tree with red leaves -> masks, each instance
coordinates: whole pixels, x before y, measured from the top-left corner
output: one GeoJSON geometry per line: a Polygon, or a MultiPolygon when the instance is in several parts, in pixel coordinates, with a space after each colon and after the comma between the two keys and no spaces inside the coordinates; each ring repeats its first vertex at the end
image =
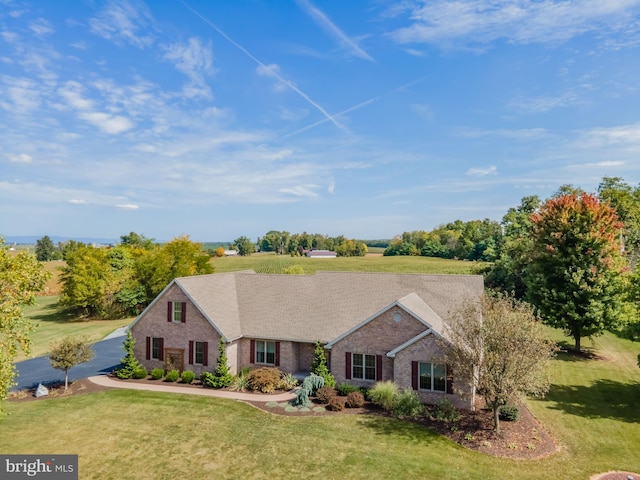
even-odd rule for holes
{"type": "Polygon", "coordinates": [[[532,256],[526,272],[527,294],[528,300],[536,306],[546,324],[565,330],[566,334],[574,339],[577,352],[581,350],[581,338],[598,335],[617,324],[622,300],[623,271],[625,267],[620,240],[623,224],[619,220],[614,209],[606,203],[601,203],[595,195],[581,193],[561,195],[546,201],[538,211],[532,215],[532,256]]]}

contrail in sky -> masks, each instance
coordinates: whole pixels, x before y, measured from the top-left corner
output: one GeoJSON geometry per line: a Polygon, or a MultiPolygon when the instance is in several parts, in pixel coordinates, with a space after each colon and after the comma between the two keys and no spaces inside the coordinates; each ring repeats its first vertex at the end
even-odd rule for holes
{"type": "Polygon", "coordinates": [[[274,69],[269,67],[254,56],[246,49],[231,38],[212,22],[206,18],[182,0],[181,1],[182,4],[215,30],[228,41],[264,69],[265,72],[274,77],[287,86],[323,114],[327,120],[331,122],[340,129],[346,132],[346,128],[338,122],[324,108],[314,101],[305,93],[295,86],[292,82],[281,77],[274,69]]]}

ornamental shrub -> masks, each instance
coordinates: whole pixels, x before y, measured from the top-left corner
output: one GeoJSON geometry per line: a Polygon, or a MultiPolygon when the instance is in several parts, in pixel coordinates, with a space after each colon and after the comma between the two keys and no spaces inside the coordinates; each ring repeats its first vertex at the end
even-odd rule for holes
{"type": "Polygon", "coordinates": [[[214,384],[210,386],[214,388],[222,388],[227,387],[233,382],[233,375],[231,375],[228,364],[225,345],[224,339],[221,336],[218,347],[219,352],[217,364],[213,374],[215,378],[214,384]]]}
{"type": "Polygon", "coordinates": [[[182,372],[181,379],[182,383],[191,384],[195,378],[195,374],[192,370],[186,370],[182,372]]]}
{"type": "Polygon", "coordinates": [[[280,390],[290,390],[294,388],[298,385],[299,381],[298,380],[293,374],[289,373],[285,374],[284,373],[282,377],[278,388],[280,390]]]}
{"type": "Polygon", "coordinates": [[[514,422],[518,420],[519,416],[519,411],[518,407],[514,406],[501,406],[499,412],[499,419],[505,421],[510,421],[514,422]]]}
{"type": "Polygon", "coordinates": [[[345,383],[341,383],[337,388],[337,392],[339,396],[348,396],[349,393],[360,391],[360,388],[356,386],[345,383]]]}
{"type": "Polygon", "coordinates": [[[395,404],[393,410],[393,414],[401,418],[414,418],[422,414],[424,407],[419,398],[417,392],[411,389],[405,389],[397,395],[395,404]]]}
{"type": "Polygon", "coordinates": [[[140,368],[136,369],[133,373],[133,378],[136,379],[142,379],[146,378],[148,374],[147,370],[143,367],[141,366],[140,368]]]}
{"type": "Polygon", "coordinates": [[[264,367],[252,370],[247,377],[247,389],[254,391],[258,391],[264,393],[270,393],[274,392],[280,383],[282,375],[281,371],[279,369],[271,367],[264,367]]]}
{"type": "Polygon", "coordinates": [[[460,415],[450,400],[446,398],[443,398],[436,404],[434,412],[434,417],[439,420],[442,420],[446,422],[453,422],[459,419],[460,415]]]}
{"type": "Polygon", "coordinates": [[[386,411],[390,411],[393,410],[399,391],[397,385],[391,381],[387,381],[383,382],[377,382],[369,391],[369,397],[373,403],[381,407],[386,411]]]}
{"type": "Polygon", "coordinates": [[[291,404],[295,406],[309,407],[312,405],[309,397],[315,393],[318,389],[324,386],[324,379],[321,377],[313,374],[306,377],[303,381],[301,386],[298,390],[296,394],[296,399],[291,400],[291,404]]]}
{"type": "Polygon", "coordinates": [[[335,395],[330,398],[330,399],[326,408],[332,411],[342,411],[344,408],[344,404],[342,399],[335,395]]]}
{"type": "Polygon", "coordinates": [[[179,370],[175,369],[173,369],[166,373],[164,381],[167,382],[175,382],[179,379],[180,375],[180,374],[179,370]]]}
{"type": "Polygon", "coordinates": [[[328,404],[332,398],[336,396],[336,390],[330,386],[324,385],[317,390],[315,395],[319,402],[324,404],[328,404]]]}
{"type": "Polygon", "coordinates": [[[201,382],[204,387],[213,388],[213,383],[214,385],[215,381],[213,373],[204,371],[206,372],[202,372],[199,378],[201,382]]]}
{"type": "MultiPolygon", "coordinates": [[[[125,357],[121,359],[122,367],[115,371],[115,375],[120,379],[128,379],[134,377],[134,373],[139,369],[143,367],[142,366],[135,357],[134,351],[135,341],[130,330],[127,330],[127,336],[123,343],[123,348],[125,352],[125,357]]],[[[146,377],[146,370],[145,375],[146,377]]]]}
{"type": "Polygon", "coordinates": [[[153,380],[157,380],[161,379],[164,375],[164,370],[161,368],[153,368],[151,372],[151,377],[153,380]]]}
{"type": "Polygon", "coordinates": [[[311,374],[318,375],[324,379],[324,385],[331,387],[335,387],[335,379],[329,371],[327,364],[324,346],[322,345],[320,341],[316,341],[314,351],[314,359],[311,366],[310,370],[311,374]]]}
{"type": "Polygon", "coordinates": [[[359,391],[352,391],[347,395],[346,402],[346,406],[349,408],[359,408],[364,406],[364,398],[363,394],[359,391]]]}

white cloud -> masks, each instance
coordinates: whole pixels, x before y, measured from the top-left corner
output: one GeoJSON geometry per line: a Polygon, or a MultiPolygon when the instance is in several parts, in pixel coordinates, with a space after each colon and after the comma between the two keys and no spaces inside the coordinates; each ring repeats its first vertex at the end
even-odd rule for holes
{"type": "Polygon", "coordinates": [[[138,1],[117,0],[113,0],[108,2],[101,12],[89,21],[92,32],[108,40],[112,40],[119,45],[129,43],[139,48],[149,47],[153,42],[153,36],[147,31],[153,23],[153,19],[147,6],[143,3],[138,1]]]}
{"type": "Polygon", "coordinates": [[[357,44],[357,42],[350,38],[339,28],[334,24],[326,14],[316,7],[308,0],[297,0],[298,5],[304,10],[306,14],[310,16],[314,22],[324,30],[332,37],[347,51],[353,56],[369,61],[373,61],[373,58],[357,44]]]}
{"type": "Polygon", "coordinates": [[[165,47],[165,51],[164,58],[174,63],[175,68],[187,76],[191,83],[185,86],[184,92],[187,97],[192,98],[199,96],[210,97],[211,93],[209,88],[206,84],[205,78],[214,74],[213,63],[213,56],[211,42],[205,45],[197,38],[190,38],[187,44],[172,44],[165,47]]]}
{"type": "Polygon", "coordinates": [[[411,25],[389,33],[397,43],[431,43],[449,47],[470,44],[488,44],[501,38],[516,44],[558,42],[592,31],[609,32],[637,33],[636,15],[640,6],[638,0],[577,0],[573,1],[553,0],[479,0],[473,1],[453,0],[432,0],[413,3],[410,13],[411,25]]]}
{"type": "Polygon", "coordinates": [[[38,85],[32,80],[25,78],[19,78],[7,76],[0,77],[5,87],[4,92],[0,89],[0,106],[6,110],[15,113],[26,113],[37,109],[41,103],[41,91],[38,85]]]}
{"type": "Polygon", "coordinates": [[[586,129],[580,132],[580,138],[579,143],[584,147],[598,147],[616,145],[640,144],[640,122],[633,124],[622,125],[614,127],[586,129]]]}
{"type": "Polygon", "coordinates": [[[30,163],[34,160],[33,159],[30,155],[22,153],[21,154],[11,155],[8,156],[9,160],[10,161],[14,163],[30,163]]]}
{"type": "Polygon", "coordinates": [[[466,173],[466,175],[475,176],[480,176],[493,175],[497,174],[497,168],[494,164],[494,166],[490,166],[486,168],[470,168],[466,173]]]}
{"type": "Polygon", "coordinates": [[[327,191],[328,189],[328,193],[333,194],[335,193],[335,189],[336,183],[335,185],[335,180],[331,180],[331,181],[328,186],[327,191]]]}
{"type": "Polygon", "coordinates": [[[318,193],[314,190],[320,187],[311,183],[306,185],[300,185],[282,188],[277,189],[279,192],[299,197],[318,197],[318,193]]]}
{"type": "Polygon", "coordinates": [[[64,86],[59,88],[58,92],[70,107],[80,110],[87,110],[93,108],[94,102],[83,97],[84,88],[78,81],[67,81],[64,86]]]}
{"type": "Polygon", "coordinates": [[[36,35],[40,36],[44,36],[49,34],[54,33],[54,30],[49,22],[42,18],[40,18],[30,24],[29,27],[36,35]]]}
{"type": "Polygon", "coordinates": [[[88,202],[86,200],[82,199],[71,199],[67,202],[71,204],[82,205],[88,204],[88,202]]]}
{"type": "Polygon", "coordinates": [[[583,103],[582,102],[577,92],[572,91],[559,95],[545,95],[532,98],[522,98],[513,100],[507,105],[511,109],[523,113],[544,113],[552,110],[558,108],[566,107],[583,103]]]}
{"type": "Polygon", "coordinates": [[[579,164],[569,165],[569,168],[583,168],[600,167],[604,167],[608,168],[613,167],[620,167],[625,165],[625,161],[599,161],[601,162],[585,163],[579,164]]]}
{"type": "Polygon", "coordinates": [[[135,210],[139,209],[139,206],[135,204],[118,204],[120,205],[115,205],[117,208],[127,210],[135,210]]]}
{"type": "Polygon", "coordinates": [[[113,115],[102,112],[82,112],[78,114],[79,118],[83,119],[99,128],[102,132],[109,134],[117,134],[122,133],[134,127],[134,123],[129,118],[117,115],[113,115]]]}

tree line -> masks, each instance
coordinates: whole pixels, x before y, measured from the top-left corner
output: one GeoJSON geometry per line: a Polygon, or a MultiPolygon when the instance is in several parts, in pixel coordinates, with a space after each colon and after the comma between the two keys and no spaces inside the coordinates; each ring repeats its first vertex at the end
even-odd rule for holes
{"type": "Polygon", "coordinates": [[[348,257],[355,256],[365,256],[368,250],[367,246],[364,242],[352,239],[348,239],[341,235],[333,237],[316,233],[312,234],[305,232],[292,234],[287,231],[270,230],[255,243],[245,236],[241,236],[233,241],[233,248],[237,250],[240,255],[249,255],[257,251],[264,252],[272,252],[282,255],[302,256],[306,251],[315,250],[326,250],[335,251],[338,256],[348,257]]]}

